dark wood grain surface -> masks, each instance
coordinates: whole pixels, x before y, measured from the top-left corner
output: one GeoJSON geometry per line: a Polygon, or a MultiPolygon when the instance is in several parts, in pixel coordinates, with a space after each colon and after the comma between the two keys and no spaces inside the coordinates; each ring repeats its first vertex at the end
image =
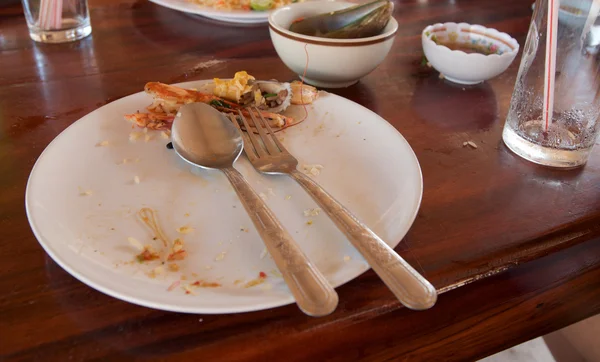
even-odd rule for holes
{"type": "Polygon", "coordinates": [[[593,153],[587,167],[569,172],[544,169],[517,158],[503,145],[500,136],[520,58],[502,76],[475,87],[454,86],[439,79],[435,71],[420,65],[422,56],[420,32],[428,24],[447,21],[478,23],[510,33],[523,45],[531,14],[530,1],[397,1],[395,15],[401,26],[392,51],[382,65],[352,88],[332,91],[374,110],[401,131],[415,151],[422,167],[425,187],[421,209],[415,223],[397,250],[443,292],[475,282],[440,296],[438,305],[428,312],[412,312],[402,308],[371,271],[339,289],[340,307],[330,317],[315,319],[304,316],[292,306],[241,315],[199,316],[155,311],[112,299],[78,282],[57,266],[43,251],[30,231],[24,211],[25,184],[32,166],[44,147],[70,123],[108,102],[141,90],[146,81],[174,82],[228,76],[243,68],[258,78],[288,80],[295,77],[276,56],[266,26],[235,27],[172,11],[142,0],[90,0],[93,35],[76,43],[55,45],[37,44],[30,40],[19,3],[0,7],[0,302],[0,358],[19,360],[127,360],[138,358],[205,360],[463,360],[478,358],[600,312],[600,147],[593,153]],[[468,139],[479,144],[476,150],[461,146],[468,139]],[[223,61],[208,67],[212,59],[223,61]]]}

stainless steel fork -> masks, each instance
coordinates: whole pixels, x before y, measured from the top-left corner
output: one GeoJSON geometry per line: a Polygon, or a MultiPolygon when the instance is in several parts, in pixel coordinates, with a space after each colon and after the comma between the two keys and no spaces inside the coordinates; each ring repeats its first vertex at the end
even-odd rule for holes
{"type": "MultiPolygon", "coordinates": [[[[424,310],[432,307],[438,298],[435,288],[369,228],[356,218],[353,214],[330,195],[312,179],[297,170],[298,161],[285,148],[274,134],[270,126],[257,109],[247,109],[260,137],[257,137],[252,131],[248,121],[239,110],[238,116],[247,132],[242,132],[244,139],[244,150],[252,165],[260,172],[270,174],[287,174],[299,183],[321,207],[361,254],[402,304],[411,309],[418,310],[424,310]]],[[[240,127],[235,116],[229,115],[236,126],[240,127]]]]}

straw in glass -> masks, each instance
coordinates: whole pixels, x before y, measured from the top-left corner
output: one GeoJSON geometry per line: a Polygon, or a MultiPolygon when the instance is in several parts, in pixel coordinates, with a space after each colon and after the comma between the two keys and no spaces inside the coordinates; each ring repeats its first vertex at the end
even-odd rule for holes
{"type": "Polygon", "coordinates": [[[546,43],[545,66],[544,93],[543,118],[544,119],[545,131],[547,132],[552,121],[554,101],[554,90],[556,66],[557,29],[558,25],[558,18],[559,0],[548,0],[548,13],[547,30],[546,43]]]}

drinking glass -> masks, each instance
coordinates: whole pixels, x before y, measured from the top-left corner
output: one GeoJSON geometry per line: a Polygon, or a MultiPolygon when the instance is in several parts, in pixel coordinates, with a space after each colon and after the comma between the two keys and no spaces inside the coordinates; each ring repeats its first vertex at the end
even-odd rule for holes
{"type": "Polygon", "coordinates": [[[35,41],[49,43],[59,43],[77,40],[88,36],[92,30],[89,17],[88,5],[87,0],[22,0],[26,19],[28,25],[30,37],[35,41]]]}
{"type": "Polygon", "coordinates": [[[549,9],[548,2],[557,0],[537,0],[525,46],[503,133],[504,143],[516,154],[535,163],[554,167],[571,168],[585,164],[600,132],[600,54],[595,47],[598,28],[597,24],[600,7],[600,0],[561,0],[557,13],[556,33],[547,31],[549,9]],[[556,45],[548,48],[556,54],[555,62],[554,85],[551,81],[552,68],[546,63],[547,51],[547,37],[555,35],[556,45]],[[553,101],[547,96],[553,90],[553,101]],[[544,108],[549,116],[545,117],[544,108]]]}

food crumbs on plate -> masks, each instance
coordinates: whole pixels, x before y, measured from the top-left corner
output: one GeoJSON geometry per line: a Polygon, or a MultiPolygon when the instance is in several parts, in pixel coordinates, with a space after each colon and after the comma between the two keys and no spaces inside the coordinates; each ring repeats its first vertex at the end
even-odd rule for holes
{"type": "Polygon", "coordinates": [[[178,280],[174,282],[167,288],[167,291],[171,291],[173,290],[181,284],[181,282],[182,281],[178,280]]]}
{"type": "Polygon", "coordinates": [[[248,282],[244,285],[244,288],[248,288],[264,283],[267,277],[267,274],[261,271],[259,274],[258,278],[252,280],[248,282]]]}
{"type": "Polygon", "coordinates": [[[183,288],[185,290],[185,294],[189,294],[196,295],[196,294],[192,289],[190,286],[186,285],[184,285],[183,288]]]}
{"type": "Polygon", "coordinates": [[[189,213],[185,213],[184,216],[184,217],[188,217],[191,215],[189,213]]]}
{"type": "Polygon", "coordinates": [[[155,277],[164,273],[164,269],[162,266],[158,266],[147,273],[148,277],[149,277],[152,279],[157,278],[155,277]]]}
{"type": "Polygon", "coordinates": [[[139,176],[135,175],[133,180],[135,184],[139,184],[140,183],[140,179],[139,176]]]}
{"type": "Polygon", "coordinates": [[[234,285],[238,285],[238,284],[242,283],[242,280],[238,279],[233,282],[234,285]]]}
{"type": "Polygon", "coordinates": [[[184,260],[187,255],[186,249],[185,251],[184,248],[184,244],[182,240],[178,238],[173,241],[172,252],[168,255],[167,260],[171,261],[174,260],[184,260]]]}
{"type": "Polygon", "coordinates": [[[318,216],[319,214],[322,210],[319,208],[312,208],[314,209],[310,209],[304,210],[304,215],[305,217],[314,216],[318,216]]]}
{"type": "Polygon", "coordinates": [[[206,265],[205,268],[207,270],[213,269],[213,266],[209,265],[206,265]]]}
{"type": "Polygon", "coordinates": [[[89,196],[93,194],[91,190],[83,190],[80,186],[79,188],[79,195],[82,196],[89,196]]]}
{"type": "Polygon", "coordinates": [[[245,232],[249,232],[249,229],[244,227],[242,227],[241,226],[240,231],[245,232]]]}
{"type": "Polygon", "coordinates": [[[153,232],[154,236],[153,240],[157,240],[160,239],[164,248],[168,250],[163,250],[167,255],[167,261],[178,260],[183,260],[187,255],[184,245],[183,240],[179,239],[176,239],[172,242],[168,239],[158,223],[156,212],[152,209],[147,207],[139,210],[137,214],[138,219],[143,223],[153,232]]]}
{"type": "Polygon", "coordinates": [[[165,130],[167,131],[162,131],[161,133],[161,137],[164,139],[170,139],[171,133],[169,130],[165,130]]]}
{"type": "Polygon", "coordinates": [[[272,188],[268,188],[267,190],[269,195],[272,196],[276,196],[276,195],[273,190],[272,188]]]}
{"type": "Polygon", "coordinates": [[[102,147],[107,146],[109,145],[109,141],[105,140],[103,141],[102,141],[96,144],[97,147],[102,147]]]}
{"type": "MultiPolygon", "coordinates": [[[[152,138],[150,134],[146,134],[144,138],[145,143],[146,142],[150,142],[148,141],[152,140],[152,138]]],[[[144,128],[145,130],[148,128],[144,128]]]]}
{"type": "Polygon", "coordinates": [[[140,254],[136,255],[136,260],[137,258],[138,262],[142,263],[145,261],[150,261],[160,259],[160,255],[155,251],[151,245],[147,245],[145,246],[144,246],[143,250],[140,254]]]}
{"type": "Polygon", "coordinates": [[[129,141],[134,142],[136,142],[140,137],[141,139],[142,133],[140,132],[133,131],[134,132],[130,132],[129,137],[129,141]]]}
{"type": "Polygon", "coordinates": [[[302,165],[302,169],[305,174],[309,174],[314,176],[318,176],[319,175],[321,170],[325,167],[321,166],[323,165],[317,164],[312,165],[308,164],[304,164],[306,165],[302,165]]]}
{"type": "Polygon", "coordinates": [[[313,221],[311,220],[309,220],[305,223],[308,225],[312,225],[313,223],[313,221]]]}
{"type": "Polygon", "coordinates": [[[261,192],[260,194],[259,192],[259,197],[265,201],[267,200],[267,196],[265,194],[261,192]]]}
{"type": "Polygon", "coordinates": [[[219,283],[215,282],[208,282],[201,280],[197,280],[191,284],[191,286],[205,288],[214,288],[223,286],[219,283]]]}
{"type": "Polygon", "coordinates": [[[196,278],[198,277],[198,274],[194,272],[192,272],[191,275],[196,278]]]}
{"type": "Polygon", "coordinates": [[[343,260],[346,261],[346,262],[351,260],[351,257],[347,255],[343,257],[343,260]]]}
{"type": "Polygon", "coordinates": [[[265,258],[268,254],[268,250],[266,248],[267,247],[263,248],[263,249],[260,255],[260,259],[264,259],[264,256],[265,258]]]}
{"type": "Polygon", "coordinates": [[[136,239],[132,237],[128,237],[127,239],[129,243],[137,249],[141,251],[144,250],[144,246],[136,239]]]}
{"type": "Polygon", "coordinates": [[[181,275],[183,276],[180,276],[180,280],[183,280],[184,281],[188,279],[189,278],[185,275],[181,275]]]}
{"type": "Polygon", "coordinates": [[[224,259],[227,252],[226,251],[222,251],[224,252],[219,253],[215,258],[214,260],[216,261],[220,261],[224,259]]]}
{"type": "Polygon", "coordinates": [[[169,271],[175,272],[179,271],[180,268],[178,264],[174,263],[170,264],[168,266],[169,271]]]}
{"type": "Polygon", "coordinates": [[[183,226],[176,229],[177,232],[181,234],[188,234],[195,230],[191,227],[186,225],[187,226],[183,226]]]}
{"type": "Polygon", "coordinates": [[[291,195],[287,195],[285,198],[285,200],[289,200],[293,197],[291,195]]]}

